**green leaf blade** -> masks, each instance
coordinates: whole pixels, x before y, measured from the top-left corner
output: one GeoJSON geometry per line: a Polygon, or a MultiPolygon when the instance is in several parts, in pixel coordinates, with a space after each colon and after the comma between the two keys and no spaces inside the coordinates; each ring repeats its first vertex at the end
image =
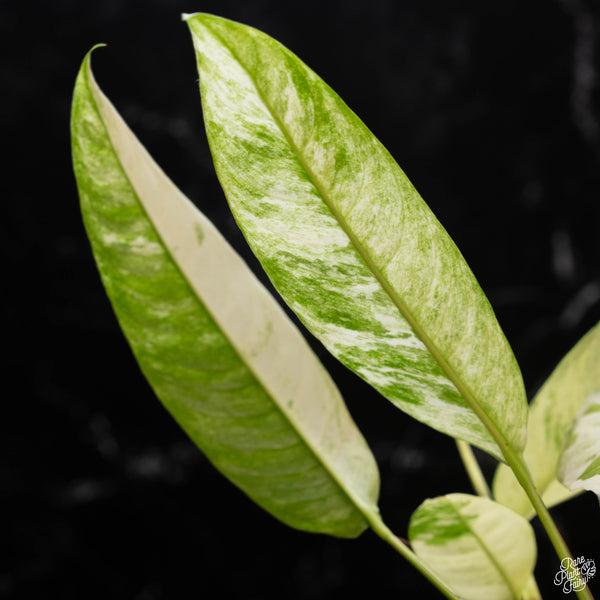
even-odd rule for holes
{"type": "Polygon", "coordinates": [[[509,509],[489,499],[456,493],[425,501],[412,515],[409,527],[409,539],[416,554],[424,561],[435,566],[436,571],[444,581],[466,599],[478,600],[482,598],[493,600],[520,599],[535,566],[537,552],[533,530],[526,520],[509,509]]]}
{"type": "Polygon", "coordinates": [[[465,440],[503,459],[499,443],[518,451],[524,446],[527,405],[519,369],[491,308],[460,253],[391,156],[351,110],[314,72],[275,40],[251,28],[216,17],[200,14],[187,16],[197,54],[205,122],[217,173],[238,224],[278,291],[305,324],[341,362],[361,376],[405,412],[439,430],[465,440]]]}
{"type": "Polygon", "coordinates": [[[570,491],[585,490],[594,491],[600,498],[600,390],[592,394],[579,410],[572,427],[564,443],[557,470],[557,477],[570,491]]]}
{"type": "Polygon", "coordinates": [[[368,526],[364,515],[377,512],[379,477],[375,460],[347,411],[334,384],[291,321],[209,221],[177,190],[138,142],[92,78],[89,54],[82,65],[75,88],[72,116],[73,161],[80,194],[82,213],[100,274],[120,324],[145,375],[163,404],[216,467],[264,509],[292,527],[344,537],[356,537],[368,526]]]}
{"type": "MultiPolygon", "coordinates": [[[[562,449],[577,413],[585,402],[600,386],[600,322],[590,330],[569,352],[561,361],[532,401],[529,414],[528,437],[524,458],[537,488],[545,504],[549,507],[560,503],[574,496],[575,492],[568,489],[557,479],[556,473],[562,449]]],[[[499,465],[494,478],[493,487],[494,496],[498,501],[529,518],[535,515],[534,509],[511,471],[503,465],[499,465]]]]}

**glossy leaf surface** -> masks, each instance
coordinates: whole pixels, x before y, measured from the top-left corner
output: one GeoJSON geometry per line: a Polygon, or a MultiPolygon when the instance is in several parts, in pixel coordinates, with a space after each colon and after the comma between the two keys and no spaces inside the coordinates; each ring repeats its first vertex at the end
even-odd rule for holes
{"type": "Polygon", "coordinates": [[[124,332],[143,371],[160,400],[216,467],[256,502],[286,524],[301,529],[346,537],[357,536],[367,525],[363,514],[376,511],[379,477],[374,458],[347,411],[334,384],[289,318],[208,220],[171,183],[127,127],[93,79],[88,54],[78,76],[73,100],[72,123],[73,156],[84,221],[102,280],[124,332]]]}
{"type": "Polygon", "coordinates": [[[558,478],[569,490],[576,490],[580,489],[593,491],[600,496],[600,390],[592,394],[580,409],[564,444],[557,471],[558,478]]]}
{"type": "MultiPolygon", "coordinates": [[[[557,480],[556,474],[559,458],[568,433],[580,408],[595,390],[600,389],[600,323],[590,330],[562,360],[539,391],[531,404],[528,429],[528,439],[524,457],[536,486],[546,506],[553,506],[575,495],[557,480]]],[[[534,509],[511,471],[503,465],[499,465],[493,484],[494,497],[500,502],[529,518],[535,515],[534,509]]]]}
{"type": "Polygon", "coordinates": [[[414,512],[409,525],[409,538],[416,555],[431,565],[443,580],[467,600],[505,600],[513,598],[519,600],[535,566],[537,552],[534,532],[527,520],[505,507],[487,498],[458,493],[427,500],[414,512]]]}
{"type": "Polygon", "coordinates": [[[285,47],[263,33],[246,26],[206,14],[185,15],[196,49],[205,122],[216,170],[238,224],[278,291],[309,329],[344,364],[361,376],[403,411],[437,429],[481,447],[502,460],[499,443],[520,451],[526,438],[526,400],[519,368],[488,302],[456,246],[387,151],[360,120],[320,78],[285,47]]]}

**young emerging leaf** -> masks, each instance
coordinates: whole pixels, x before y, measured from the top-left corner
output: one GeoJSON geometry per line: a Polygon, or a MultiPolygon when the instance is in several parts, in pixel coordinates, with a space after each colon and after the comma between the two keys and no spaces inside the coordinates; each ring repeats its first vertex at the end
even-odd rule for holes
{"type": "Polygon", "coordinates": [[[572,428],[567,436],[559,462],[557,473],[558,478],[565,486],[571,490],[583,489],[593,491],[600,497],[600,389],[590,396],[578,412],[572,428]]]}
{"type": "MultiPolygon", "coordinates": [[[[595,390],[600,389],[600,322],[586,334],[562,360],[542,387],[534,399],[530,408],[527,444],[524,455],[525,460],[537,489],[548,507],[555,505],[575,495],[557,480],[556,473],[559,459],[565,440],[579,409],[595,390]]],[[[494,497],[500,502],[528,518],[534,516],[535,511],[513,474],[505,465],[499,465],[494,478],[493,487],[494,497]]]]}
{"type": "Polygon", "coordinates": [[[314,335],[340,360],[408,414],[441,431],[467,441],[503,460],[501,447],[519,451],[525,444],[527,406],[520,370],[488,302],[459,251],[388,152],[343,101],[316,74],[281,44],[255,29],[211,15],[185,15],[196,49],[205,122],[216,170],[238,224],[278,291],[314,335]]]}
{"type": "Polygon", "coordinates": [[[536,560],[536,544],[533,530],[526,520],[509,509],[487,498],[455,493],[425,501],[412,515],[409,527],[409,539],[416,554],[424,561],[432,565],[441,578],[467,600],[519,600],[532,574],[536,560]]]}
{"type": "Polygon", "coordinates": [[[357,536],[367,525],[364,515],[376,512],[379,478],[374,458],[347,411],[337,389],[294,325],[209,221],[173,185],[133,135],[92,78],[89,54],[84,61],[75,86],[72,117],[73,158],[85,224],[102,280],[122,328],[147,379],[167,409],[212,462],[229,479],[274,516],[293,527],[345,537],[357,536]]]}

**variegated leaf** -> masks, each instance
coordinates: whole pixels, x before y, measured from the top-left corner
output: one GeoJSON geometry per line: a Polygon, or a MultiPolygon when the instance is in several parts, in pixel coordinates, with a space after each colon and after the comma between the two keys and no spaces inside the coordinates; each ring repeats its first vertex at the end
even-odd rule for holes
{"type": "MultiPolygon", "coordinates": [[[[562,360],[539,391],[530,407],[527,444],[524,457],[538,491],[547,506],[553,506],[575,495],[557,480],[556,473],[559,459],[567,435],[579,409],[595,390],[600,389],[600,322],[586,334],[562,360]]],[[[499,465],[493,483],[494,497],[500,502],[529,518],[535,515],[535,511],[513,474],[505,465],[499,465]]]]}
{"type": "MultiPolygon", "coordinates": [[[[559,461],[557,472],[558,479],[570,490],[589,490],[595,492],[600,498],[600,389],[591,395],[578,412],[571,430],[566,439],[559,461]]],[[[600,362],[597,367],[600,369],[600,362]]]]}
{"type": "Polygon", "coordinates": [[[185,15],[196,49],[205,122],[216,170],[237,222],[276,288],[290,307],[335,356],[405,412],[439,430],[469,442],[503,460],[502,446],[519,452],[525,444],[527,406],[521,375],[511,350],[484,295],[457,248],[388,152],[331,88],[284,46],[257,30],[213,15],[185,15]]]}
{"type": "Polygon", "coordinates": [[[425,501],[413,514],[409,527],[409,539],[416,554],[424,561],[430,564],[443,580],[467,600],[520,600],[533,572],[537,553],[534,532],[527,520],[505,507],[487,498],[455,493],[425,501]]]}
{"type": "Polygon", "coordinates": [[[102,280],[122,328],[143,371],[161,401],[214,465],[258,504],[291,527],[354,538],[368,526],[364,515],[376,514],[379,479],[376,462],[347,411],[334,384],[289,318],[208,220],[171,183],[127,127],[93,79],[88,54],[82,66],[75,88],[72,116],[73,158],[85,224],[102,280]]]}

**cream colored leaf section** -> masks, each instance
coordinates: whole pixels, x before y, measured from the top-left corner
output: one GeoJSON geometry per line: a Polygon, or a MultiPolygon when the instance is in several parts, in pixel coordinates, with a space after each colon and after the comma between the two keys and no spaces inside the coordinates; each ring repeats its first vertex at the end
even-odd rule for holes
{"type": "Polygon", "coordinates": [[[465,494],[455,493],[427,500],[414,512],[409,525],[409,538],[416,555],[431,566],[444,581],[466,600],[520,600],[534,569],[537,553],[534,532],[527,520],[505,507],[489,499],[465,494]]]}
{"type": "Polygon", "coordinates": [[[567,437],[559,462],[557,473],[558,478],[569,490],[590,490],[600,496],[600,390],[594,393],[581,408],[567,437]]]}
{"type": "MultiPolygon", "coordinates": [[[[539,391],[530,407],[528,426],[528,439],[524,454],[525,461],[531,473],[534,482],[546,505],[550,507],[568,499],[575,494],[558,481],[556,474],[559,460],[567,435],[580,408],[593,393],[600,388],[600,324],[597,324],[580,340],[562,360],[539,391]]],[[[494,497],[501,503],[530,519],[535,515],[535,511],[510,469],[499,464],[493,483],[494,497]]]]}

